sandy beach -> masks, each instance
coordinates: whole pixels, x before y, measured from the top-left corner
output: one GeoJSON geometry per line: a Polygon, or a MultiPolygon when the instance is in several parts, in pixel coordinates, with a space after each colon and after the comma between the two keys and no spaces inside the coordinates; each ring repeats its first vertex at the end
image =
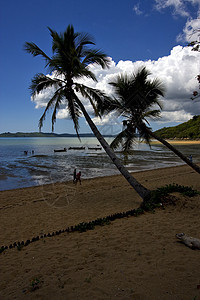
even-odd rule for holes
{"type": "MultiPolygon", "coordinates": [[[[172,145],[198,145],[200,144],[200,140],[190,140],[184,139],[186,140],[182,139],[183,140],[179,139],[181,140],[177,139],[166,139],[166,141],[172,145]]],[[[153,145],[157,144],[161,144],[160,142],[156,140],[152,140],[151,144],[153,145]]]]}
{"type": "MultiPolygon", "coordinates": [[[[175,193],[176,201],[176,206],[168,206],[164,209],[158,209],[153,213],[146,213],[138,217],[130,217],[116,220],[105,226],[97,226],[92,230],[84,232],[63,233],[57,236],[41,239],[19,250],[15,248],[6,250],[0,254],[0,299],[109,299],[131,299],[142,300],[149,299],[176,300],[200,299],[200,275],[199,270],[200,250],[192,250],[176,240],[175,234],[181,232],[200,238],[200,223],[199,219],[200,195],[191,198],[175,193]]],[[[81,185],[76,186],[69,182],[0,192],[0,241],[1,246],[28,239],[62,229],[82,222],[86,222],[105,217],[109,215],[139,207],[141,199],[125,180],[122,176],[113,176],[83,180],[81,185]]],[[[189,166],[181,166],[134,173],[135,178],[151,190],[167,184],[173,183],[192,187],[200,191],[200,175],[195,173],[189,166]]]]}
{"type": "MultiPolygon", "coordinates": [[[[167,142],[173,145],[196,145],[200,144],[200,140],[190,140],[184,139],[186,140],[182,139],[183,140],[179,139],[166,139],[167,142]]],[[[159,144],[160,142],[156,140],[152,140],[152,144],[159,144]]]]}

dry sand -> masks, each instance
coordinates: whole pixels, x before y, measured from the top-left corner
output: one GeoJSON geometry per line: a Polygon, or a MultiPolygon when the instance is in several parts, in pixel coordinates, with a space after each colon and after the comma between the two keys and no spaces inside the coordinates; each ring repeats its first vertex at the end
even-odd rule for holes
{"type": "MultiPolygon", "coordinates": [[[[176,206],[168,206],[165,210],[159,209],[154,213],[146,213],[138,217],[131,217],[113,221],[110,225],[98,226],[93,230],[82,233],[63,233],[58,236],[42,239],[24,247],[20,252],[16,248],[6,250],[0,254],[0,299],[93,299],[134,299],[185,300],[200,299],[200,250],[192,250],[176,240],[175,234],[181,232],[200,238],[200,222],[199,218],[200,204],[200,195],[190,198],[177,194],[173,194],[177,199],[176,206]],[[31,286],[38,287],[34,290],[31,286]]],[[[89,221],[115,213],[138,207],[142,201],[121,175],[95,179],[83,180],[82,185],[73,186],[72,182],[0,192],[0,218],[1,222],[0,235],[0,245],[8,245],[14,242],[30,239],[35,236],[65,228],[85,221],[89,221]]],[[[187,166],[176,167],[136,173],[133,174],[142,184],[151,189],[170,183],[192,186],[200,191],[200,176],[187,166]]]]}
{"type": "MultiPolygon", "coordinates": [[[[190,140],[184,139],[186,140],[182,139],[168,139],[170,140],[165,140],[169,143],[173,145],[193,145],[200,144],[200,140],[190,140]]],[[[161,144],[160,142],[156,140],[152,140],[152,144],[161,144]]]]}

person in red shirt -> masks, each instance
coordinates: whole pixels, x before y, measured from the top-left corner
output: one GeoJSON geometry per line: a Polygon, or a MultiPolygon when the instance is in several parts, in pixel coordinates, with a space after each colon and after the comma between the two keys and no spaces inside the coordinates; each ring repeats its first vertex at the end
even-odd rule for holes
{"type": "Polygon", "coordinates": [[[81,185],[81,172],[79,171],[80,172],[76,174],[76,185],[78,181],[79,181],[81,185]]]}

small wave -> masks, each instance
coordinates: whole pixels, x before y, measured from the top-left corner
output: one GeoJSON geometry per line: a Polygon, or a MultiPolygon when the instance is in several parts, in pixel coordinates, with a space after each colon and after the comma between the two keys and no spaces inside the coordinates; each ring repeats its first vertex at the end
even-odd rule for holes
{"type": "Polygon", "coordinates": [[[6,180],[8,177],[6,174],[0,174],[0,180],[6,180]]]}
{"type": "Polygon", "coordinates": [[[39,158],[42,157],[40,158],[48,157],[48,155],[44,155],[43,154],[39,155],[33,155],[30,157],[34,157],[39,158]]]}
{"type": "Polygon", "coordinates": [[[41,168],[46,169],[55,169],[56,167],[57,166],[48,165],[32,163],[33,164],[29,164],[29,168],[30,167],[41,169],[41,168]]]}
{"type": "Polygon", "coordinates": [[[33,175],[47,175],[50,173],[48,171],[35,169],[33,168],[31,168],[29,169],[28,170],[31,175],[35,174],[33,175]]]}

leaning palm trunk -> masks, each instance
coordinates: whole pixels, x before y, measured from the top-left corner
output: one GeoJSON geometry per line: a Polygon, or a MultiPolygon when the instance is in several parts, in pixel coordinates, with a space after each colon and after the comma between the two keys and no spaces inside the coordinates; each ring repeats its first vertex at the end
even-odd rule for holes
{"type": "Polygon", "coordinates": [[[89,64],[96,64],[100,66],[104,69],[109,66],[110,62],[106,54],[99,50],[90,47],[95,44],[91,37],[87,34],[75,32],[73,26],[69,25],[63,34],[59,34],[56,32],[49,28],[52,38],[52,50],[53,54],[52,59],[47,55],[34,43],[25,43],[25,50],[34,56],[41,55],[47,62],[46,67],[48,66],[51,71],[56,71],[56,75],[62,75],[62,78],[51,78],[43,74],[37,74],[32,80],[31,89],[33,98],[45,89],[54,87],[56,91],[49,101],[41,118],[39,124],[41,130],[46,114],[49,109],[54,107],[52,118],[52,129],[53,129],[56,118],[57,111],[63,103],[65,101],[69,114],[73,121],[76,132],[78,133],[79,126],[78,121],[82,110],[82,112],[95,135],[111,159],[130,184],[143,199],[146,199],[151,192],[135,180],[123,166],[120,161],[112,151],[92,121],[83,105],[74,92],[75,91],[81,93],[81,95],[89,100],[96,114],[98,114],[98,110],[95,104],[101,108],[103,98],[104,102],[108,102],[108,97],[103,93],[99,91],[77,83],[76,80],[80,78],[89,78],[96,82],[97,80],[94,73],[89,68],[89,64]]]}
{"type": "Polygon", "coordinates": [[[84,116],[88,123],[91,129],[98,140],[108,155],[117,168],[129,183],[141,197],[144,201],[150,194],[150,190],[147,189],[136,180],[127,170],[121,163],[117,156],[115,154],[111,149],[110,147],[101,134],[93,122],[85,109],[84,105],[82,104],[80,100],[77,99],[77,102],[82,111],[84,116]]]}
{"type": "Polygon", "coordinates": [[[149,129],[147,127],[146,129],[149,134],[150,135],[154,138],[159,141],[172,151],[181,159],[192,168],[197,172],[200,174],[200,167],[197,165],[193,163],[184,155],[174,147],[165,140],[162,138],[158,136],[149,129]]]}

